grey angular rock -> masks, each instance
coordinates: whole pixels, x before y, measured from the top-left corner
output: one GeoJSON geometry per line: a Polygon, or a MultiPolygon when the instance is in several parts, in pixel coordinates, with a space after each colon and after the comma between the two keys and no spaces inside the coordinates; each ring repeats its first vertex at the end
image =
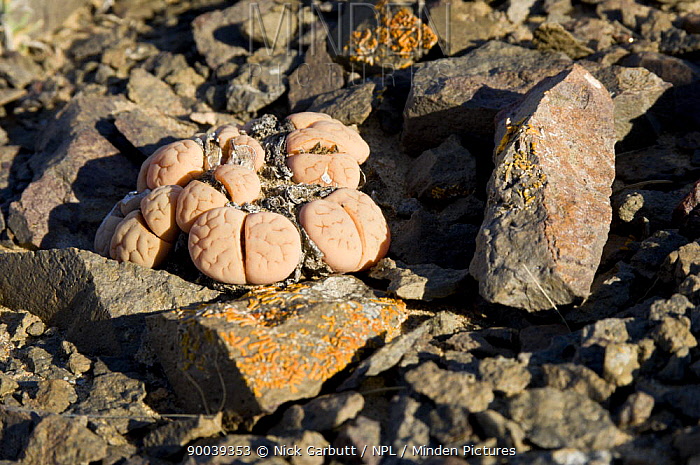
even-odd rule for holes
{"type": "MultiPolygon", "coordinates": [[[[325,34],[312,43],[305,53],[303,62],[290,74],[288,99],[291,112],[306,111],[317,96],[341,89],[344,84],[344,72],[342,66],[334,62],[328,53],[325,34]]],[[[330,115],[336,118],[338,116],[330,115]]]]}
{"type": "Polygon", "coordinates": [[[571,69],[543,81],[530,91],[520,104],[500,114],[495,141],[494,159],[496,166],[488,187],[489,195],[484,222],[477,238],[477,248],[469,271],[479,282],[479,293],[488,301],[534,311],[550,308],[588,296],[607,236],[612,213],[609,201],[614,173],[613,105],[607,91],[592,75],[575,64],[571,69]]]}
{"type": "Polygon", "coordinates": [[[583,65],[602,83],[611,94],[615,108],[614,112],[616,141],[625,141],[625,149],[638,148],[640,142],[651,140],[648,134],[655,135],[654,122],[647,119],[647,111],[673,86],[654,73],[642,67],[605,66],[586,61],[583,65]],[[628,136],[630,140],[625,140],[628,136]]]}
{"type": "Polygon", "coordinates": [[[197,125],[186,123],[150,107],[139,108],[119,113],[115,118],[114,124],[121,134],[146,157],[150,155],[161,146],[179,139],[187,139],[198,131],[197,125]]]}
{"type": "Polygon", "coordinates": [[[190,411],[212,411],[224,408],[235,412],[243,418],[250,419],[265,413],[273,413],[282,403],[318,395],[323,382],[344,369],[367,344],[392,340],[405,317],[405,303],[393,299],[376,297],[372,290],[352,276],[332,276],[322,280],[299,284],[283,290],[269,287],[254,291],[236,300],[196,308],[181,308],[147,317],[150,347],[157,355],[181,403],[190,411]],[[194,384],[200,387],[201,396],[191,396],[194,384]]]}
{"type": "Polygon", "coordinates": [[[637,346],[632,344],[618,343],[614,343],[605,347],[605,352],[603,366],[603,375],[604,379],[618,386],[624,386],[632,383],[634,372],[639,369],[638,354],[637,346]]]}
{"type": "Polygon", "coordinates": [[[59,414],[63,412],[73,403],[78,399],[74,387],[67,381],[63,379],[50,379],[39,382],[39,388],[36,397],[30,405],[42,411],[59,414]]]}
{"type": "Polygon", "coordinates": [[[599,377],[595,372],[586,366],[570,363],[563,364],[544,364],[542,367],[542,378],[545,385],[560,390],[564,390],[576,392],[596,402],[605,402],[615,390],[615,386],[599,377]]]}
{"type": "Polygon", "coordinates": [[[84,250],[72,249],[54,249],[42,251],[0,254],[0,303],[10,308],[20,308],[31,312],[50,325],[55,325],[66,331],[66,337],[86,352],[98,352],[116,355],[135,352],[140,346],[140,335],[143,331],[143,314],[195,303],[206,302],[218,296],[218,292],[187,282],[164,271],[151,270],[131,263],[119,263],[84,250]]]}
{"type": "Polygon", "coordinates": [[[489,384],[475,379],[474,375],[441,369],[434,362],[429,361],[406,373],[405,379],[414,391],[427,397],[437,404],[459,405],[468,409],[472,412],[484,411],[495,398],[489,384]]]}
{"type": "Polygon", "coordinates": [[[347,125],[354,124],[362,124],[371,114],[376,84],[370,81],[365,83],[317,95],[310,104],[308,111],[327,113],[334,118],[339,120],[347,125]]]}
{"type": "Polygon", "coordinates": [[[670,353],[679,353],[690,348],[697,346],[697,341],[690,331],[690,320],[686,317],[675,318],[673,317],[665,317],[656,327],[652,333],[655,343],[664,350],[670,353]]]}
{"type": "Polygon", "coordinates": [[[107,444],[98,436],[87,428],[87,418],[68,418],[57,415],[51,415],[42,419],[33,430],[29,439],[22,461],[28,465],[58,465],[70,463],[75,464],[85,464],[98,461],[105,457],[107,452],[107,444]]]}
{"type": "Polygon", "coordinates": [[[154,108],[167,115],[176,116],[181,116],[185,114],[186,110],[181,99],[167,83],[142,68],[135,68],[131,71],[127,85],[127,94],[129,98],[137,104],[154,108]]]}
{"type": "Polygon", "coordinates": [[[537,27],[533,33],[534,38],[533,42],[539,50],[547,52],[561,52],[573,59],[580,59],[593,53],[593,50],[585,45],[582,41],[576,38],[560,24],[556,22],[544,22],[537,27]]]}
{"type": "Polygon", "coordinates": [[[628,436],[617,428],[612,422],[607,411],[598,404],[585,396],[574,391],[561,391],[551,388],[529,389],[509,400],[507,406],[508,415],[523,428],[529,441],[542,448],[553,449],[564,447],[571,447],[585,449],[607,449],[621,444],[627,440],[628,436]]]}
{"type": "Polygon", "coordinates": [[[684,180],[694,168],[691,158],[681,150],[673,145],[662,140],[653,146],[619,153],[616,158],[616,179],[628,184],[659,180],[684,180]]]}
{"type": "Polygon", "coordinates": [[[484,410],[486,411],[475,413],[474,418],[479,426],[487,436],[496,438],[498,442],[498,447],[514,447],[519,454],[531,448],[524,442],[525,434],[521,427],[513,421],[508,419],[494,410],[484,410]]]}
{"type": "Polygon", "coordinates": [[[10,460],[16,460],[20,458],[21,453],[25,450],[30,434],[39,418],[37,415],[23,410],[13,409],[12,407],[3,405],[0,409],[0,457],[10,460]]]}
{"type": "Polygon", "coordinates": [[[584,303],[566,315],[567,322],[578,323],[604,319],[616,314],[626,306],[633,297],[634,286],[636,278],[633,267],[624,262],[620,261],[611,269],[595,278],[591,288],[591,295],[584,303]]]}
{"type": "Polygon", "coordinates": [[[256,2],[246,0],[221,10],[216,10],[205,13],[194,19],[192,23],[192,30],[197,50],[205,59],[210,68],[215,69],[235,57],[249,54],[253,51],[247,49],[247,43],[240,32],[240,24],[251,20],[251,12],[264,14],[274,6],[274,2],[268,0],[256,2]]]}
{"type": "Polygon", "coordinates": [[[221,412],[210,416],[198,415],[193,418],[177,419],[169,422],[153,430],[146,435],[143,440],[143,446],[148,450],[149,454],[158,457],[166,457],[177,453],[187,444],[197,439],[217,436],[223,431],[222,422],[222,413],[221,412]]]}
{"type": "Polygon", "coordinates": [[[292,431],[297,430],[308,430],[320,432],[332,430],[340,426],[346,421],[354,419],[364,406],[364,397],[357,392],[347,391],[340,393],[323,395],[315,398],[302,406],[294,405],[285,414],[278,428],[279,429],[292,431]]]}
{"type": "Polygon", "coordinates": [[[242,21],[240,25],[240,30],[246,39],[259,43],[273,50],[278,51],[286,49],[294,39],[300,26],[299,21],[299,9],[301,5],[297,0],[283,3],[277,3],[268,10],[258,16],[256,10],[252,10],[253,15],[250,21],[242,21]]]}
{"type": "Polygon", "coordinates": [[[639,426],[646,422],[649,418],[655,405],[654,398],[650,395],[643,392],[635,392],[628,397],[623,404],[618,415],[618,425],[622,427],[632,427],[639,426]]]}
{"type": "Polygon", "coordinates": [[[273,102],[283,95],[287,88],[287,79],[286,74],[293,64],[295,57],[295,53],[284,53],[270,56],[263,54],[254,55],[238,70],[237,74],[229,83],[226,89],[227,102],[226,107],[228,111],[233,113],[244,112],[254,112],[273,102]]]}
{"type": "Polygon", "coordinates": [[[414,347],[421,339],[430,334],[430,328],[434,321],[430,320],[423,323],[413,330],[405,334],[401,335],[378,350],[359,364],[351,376],[343,382],[339,389],[353,389],[358,387],[362,380],[380,374],[393,367],[401,361],[402,357],[414,347]]]}
{"type": "Polygon", "coordinates": [[[441,48],[444,53],[449,56],[457,54],[481,44],[490,39],[503,37],[514,28],[508,21],[509,17],[502,12],[494,9],[485,1],[464,1],[460,0],[456,2],[439,2],[430,9],[431,24],[436,28],[435,33],[442,39],[441,48]]]}
{"type": "Polygon", "coordinates": [[[444,141],[440,146],[423,152],[413,163],[407,175],[407,188],[410,195],[423,199],[438,200],[445,200],[460,197],[465,197],[476,190],[476,159],[467,149],[462,146],[458,136],[453,134],[444,141]]]}
{"type": "Polygon", "coordinates": [[[570,65],[570,61],[565,58],[495,41],[489,42],[461,57],[433,61],[418,68],[413,77],[410,93],[406,101],[402,139],[403,148],[410,154],[419,154],[429,148],[437,146],[451,134],[465,131],[490,138],[494,132],[493,119],[498,111],[520,100],[523,94],[545,77],[557,74],[570,65]]]}
{"type": "Polygon", "coordinates": [[[612,453],[608,450],[592,451],[581,450],[569,447],[565,447],[554,451],[536,451],[519,454],[512,458],[511,463],[515,465],[571,465],[575,464],[598,465],[612,465],[614,457],[612,453]]]}
{"type": "Polygon", "coordinates": [[[647,69],[665,81],[670,83],[676,86],[680,86],[692,83],[700,77],[700,67],[686,60],[656,52],[647,51],[634,53],[627,56],[620,61],[621,65],[629,67],[642,67],[647,69]]]}
{"type": "MultiPolygon", "coordinates": [[[[352,447],[356,447],[358,451],[362,451],[365,445],[381,443],[381,426],[379,422],[360,415],[352,421],[344,424],[340,429],[333,445],[339,448],[352,447]]],[[[369,465],[378,465],[382,457],[374,454],[365,454],[364,457],[356,455],[350,459],[350,463],[364,464],[369,465]]]]}
{"type": "Polygon", "coordinates": [[[370,277],[390,281],[387,290],[389,294],[405,299],[431,301],[435,299],[444,298],[456,293],[469,275],[468,270],[459,270],[445,269],[433,264],[427,264],[407,265],[399,261],[395,261],[389,258],[384,258],[370,270],[370,277]]]}
{"type": "Polygon", "coordinates": [[[490,385],[495,392],[500,392],[507,396],[511,396],[520,393],[530,384],[531,374],[523,364],[516,360],[502,357],[494,357],[482,360],[479,364],[479,374],[481,379],[490,385]]]}
{"type": "Polygon", "coordinates": [[[474,434],[473,429],[469,421],[469,410],[462,406],[450,405],[439,405],[437,408],[431,411],[429,417],[429,421],[430,435],[439,441],[442,446],[449,447],[458,447],[469,442],[474,438],[474,434]]]}
{"type": "Polygon", "coordinates": [[[636,273],[649,280],[653,279],[669,254],[675,250],[688,243],[688,239],[681,235],[676,230],[662,230],[656,232],[650,237],[646,239],[642,242],[638,251],[634,254],[630,260],[630,264],[636,273]]]}
{"type": "MultiPolygon", "coordinates": [[[[392,425],[390,429],[383,440],[395,450],[399,451],[406,447],[410,449],[413,447],[419,447],[429,443],[429,435],[430,429],[427,423],[425,408],[421,403],[408,396],[402,395],[394,398],[391,402],[387,425],[392,425]]],[[[398,457],[386,457],[383,462],[392,463],[392,458],[395,462],[398,457]]],[[[415,463],[418,461],[407,456],[404,462],[415,463]]]]}
{"type": "Polygon", "coordinates": [[[31,158],[30,166],[35,175],[32,182],[22,193],[21,198],[10,205],[8,223],[18,242],[37,248],[70,247],[91,248],[95,232],[105,214],[117,200],[130,190],[139,168],[118,150],[105,136],[111,131],[110,123],[105,120],[118,112],[134,108],[126,99],[115,97],[99,97],[79,95],[71,100],[48,126],[37,141],[38,153],[31,158]]]}
{"type": "Polygon", "coordinates": [[[146,388],[143,381],[138,380],[119,372],[112,372],[100,361],[95,368],[95,376],[88,396],[73,405],[68,412],[77,416],[84,415],[91,415],[90,421],[92,429],[102,436],[109,438],[112,443],[114,437],[151,424],[159,419],[159,415],[150,408],[144,401],[146,394],[146,388]]]}

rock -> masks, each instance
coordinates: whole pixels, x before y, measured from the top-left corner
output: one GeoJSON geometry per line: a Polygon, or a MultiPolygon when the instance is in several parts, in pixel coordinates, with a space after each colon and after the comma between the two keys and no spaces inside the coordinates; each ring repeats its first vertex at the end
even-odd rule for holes
{"type": "Polygon", "coordinates": [[[192,284],[166,272],[148,269],[129,263],[119,263],[88,251],[73,249],[55,249],[33,252],[0,254],[0,305],[28,310],[48,324],[57,326],[66,331],[66,337],[87,353],[98,352],[117,355],[135,352],[140,345],[140,335],[143,330],[143,313],[152,312],[210,300],[218,296],[218,292],[192,284]]]}
{"type": "Polygon", "coordinates": [[[576,464],[599,465],[612,465],[614,456],[611,452],[606,450],[596,451],[590,451],[580,450],[573,448],[568,447],[557,450],[551,451],[539,451],[527,452],[513,457],[511,462],[515,465],[571,465],[576,464]]]}
{"type": "Polygon", "coordinates": [[[0,373],[0,399],[2,399],[9,395],[12,395],[19,387],[18,383],[10,376],[5,374],[0,373]]]}
{"type": "Polygon", "coordinates": [[[530,384],[531,374],[523,364],[513,359],[501,357],[495,357],[493,358],[486,358],[479,363],[479,374],[481,379],[490,385],[495,392],[499,392],[507,396],[511,396],[520,393],[530,384]]]}
{"type": "Polygon", "coordinates": [[[506,15],[509,21],[514,24],[520,24],[524,22],[530,14],[532,8],[536,2],[533,0],[509,0],[507,3],[506,15]]]}
{"type": "Polygon", "coordinates": [[[284,422],[290,416],[285,414],[285,418],[282,422],[288,429],[309,430],[320,432],[330,431],[338,427],[347,421],[355,418],[364,405],[364,399],[361,394],[354,392],[341,392],[343,393],[319,396],[302,406],[299,414],[294,414],[298,418],[291,422],[284,422]]]}
{"type": "Polygon", "coordinates": [[[473,375],[441,369],[434,362],[429,361],[408,372],[405,376],[406,381],[414,391],[427,397],[437,404],[460,405],[472,412],[484,411],[494,399],[493,393],[488,383],[476,380],[473,375]]]}
{"type": "Polygon", "coordinates": [[[392,242],[390,246],[390,255],[409,265],[418,264],[435,264],[442,268],[459,270],[464,268],[465,264],[469,262],[474,252],[474,238],[478,231],[478,227],[472,224],[467,224],[452,220],[445,215],[439,215],[421,208],[413,213],[408,221],[392,226],[392,242]],[[416,248],[415,244],[422,244],[416,248]],[[453,244],[460,244],[457,248],[453,244]]]}
{"type": "Polygon", "coordinates": [[[445,269],[432,264],[407,265],[399,261],[395,261],[389,258],[384,258],[370,270],[370,277],[376,279],[389,280],[388,293],[403,299],[409,299],[431,301],[435,299],[444,298],[454,294],[460,289],[468,275],[468,270],[457,270],[445,269]]]}
{"type": "Polygon", "coordinates": [[[363,379],[381,374],[398,364],[407,352],[414,348],[418,342],[430,334],[430,328],[436,323],[433,321],[436,317],[423,323],[413,330],[405,334],[399,336],[378,350],[360,363],[349,378],[345,380],[339,388],[340,390],[357,388],[363,379]]]}
{"type": "Polygon", "coordinates": [[[36,414],[23,410],[18,409],[16,410],[9,406],[3,405],[0,409],[0,457],[9,460],[17,460],[26,447],[30,434],[39,418],[36,414]]]}
{"type": "Polygon", "coordinates": [[[192,30],[198,53],[203,55],[209,67],[215,69],[235,57],[246,55],[250,52],[246,48],[247,43],[240,32],[240,25],[250,20],[251,11],[262,14],[270,10],[274,5],[273,1],[252,2],[246,0],[224,9],[211,11],[200,15],[192,21],[192,30]]]}
{"type": "Polygon", "coordinates": [[[624,141],[623,150],[628,150],[655,142],[656,123],[648,112],[672,86],[652,72],[642,67],[605,66],[584,61],[584,66],[601,82],[610,93],[614,104],[615,129],[616,141],[624,141]]]}
{"type": "Polygon", "coordinates": [[[247,21],[242,21],[240,25],[240,29],[245,38],[263,45],[268,49],[276,51],[283,51],[288,48],[290,44],[296,35],[299,28],[299,14],[300,2],[296,1],[281,3],[276,3],[268,10],[261,14],[251,8],[252,17],[247,21]]]}
{"type": "Polygon", "coordinates": [[[696,421],[700,418],[700,384],[686,384],[679,387],[675,387],[668,390],[662,395],[662,399],[665,404],[673,410],[678,412],[683,416],[690,418],[696,421]]]}
{"type": "Polygon", "coordinates": [[[629,395],[622,406],[618,415],[618,425],[621,427],[634,427],[642,425],[648,420],[655,405],[654,398],[650,395],[643,392],[636,392],[629,395]]]}
{"type": "Polygon", "coordinates": [[[671,252],[666,258],[659,273],[660,277],[663,281],[678,285],[682,283],[688,276],[700,273],[700,244],[694,241],[686,244],[671,252]]]}
{"type": "MultiPolygon", "coordinates": [[[[361,451],[365,445],[381,443],[381,426],[379,422],[370,419],[361,415],[353,420],[344,424],[340,429],[333,444],[333,447],[342,448],[355,446],[357,451],[361,451]]],[[[378,465],[382,457],[378,455],[370,454],[365,454],[364,457],[356,455],[349,459],[348,463],[355,464],[378,465]]]]}
{"type": "Polygon", "coordinates": [[[35,399],[32,403],[38,410],[58,414],[63,412],[73,403],[77,400],[77,395],[74,388],[69,382],[62,379],[51,379],[39,382],[39,389],[35,399]]]}
{"type": "Polygon", "coordinates": [[[628,55],[620,61],[619,65],[630,67],[640,67],[645,68],[653,73],[665,81],[677,86],[687,85],[697,80],[700,76],[700,67],[688,61],[656,52],[648,51],[644,51],[628,55]]]}
{"type": "Polygon", "coordinates": [[[588,296],[607,236],[612,214],[609,199],[614,173],[613,107],[608,93],[597,80],[581,67],[575,65],[571,69],[543,81],[530,91],[519,105],[501,113],[497,123],[496,148],[494,155],[496,166],[488,187],[489,195],[484,222],[477,238],[477,248],[469,271],[479,282],[479,293],[488,301],[533,311],[551,308],[557,304],[567,304],[588,296]]]}
{"type": "Polygon", "coordinates": [[[564,447],[572,447],[584,449],[607,449],[621,444],[629,438],[611,422],[608,412],[598,404],[583,395],[571,390],[561,391],[551,388],[529,389],[509,400],[507,406],[508,415],[524,429],[527,439],[533,444],[542,448],[553,449],[564,447]]]}
{"type": "Polygon", "coordinates": [[[678,180],[685,179],[694,168],[689,157],[682,151],[668,144],[661,143],[650,147],[619,153],[616,158],[616,179],[622,181],[627,184],[631,184],[648,181],[665,180],[678,180]]]}
{"type": "Polygon", "coordinates": [[[74,405],[68,412],[75,415],[89,415],[92,429],[102,436],[109,436],[121,435],[153,423],[158,419],[158,415],[144,402],[146,395],[146,389],[143,382],[119,372],[112,372],[100,361],[95,368],[95,376],[88,396],[74,405]]]}
{"type": "Polygon", "coordinates": [[[192,418],[178,419],[167,423],[155,429],[146,435],[143,440],[143,444],[150,454],[159,457],[165,457],[173,455],[177,453],[187,444],[198,439],[216,436],[223,431],[222,422],[222,412],[209,416],[197,415],[192,418]]]}
{"type": "Polygon", "coordinates": [[[451,134],[473,133],[490,139],[494,132],[493,119],[498,111],[520,100],[525,93],[544,77],[554,75],[571,65],[568,60],[557,55],[548,54],[496,41],[491,41],[461,57],[433,61],[419,67],[414,75],[404,111],[404,123],[402,137],[402,147],[410,154],[418,154],[441,143],[451,134]]]}
{"type": "Polygon", "coordinates": [[[219,405],[244,417],[253,417],[262,413],[272,412],[285,402],[317,395],[323,382],[346,367],[370,339],[391,340],[404,317],[404,303],[389,299],[377,299],[369,288],[352,276],[334,276],[321,281],[299,284],[282,291],[264,287],[237,300],[192,310],[182,309],[155,315],[148,320],[151,347],[158,356],[175,391],[189,411],[202,411],[219,405]],[[202,389],[203,399],[191,395],[194,382],[202,389]]]}
{"type": "MultiPolygon", "coordinates": [[[[317,96],[341,89],[344,84],[344,72],[342,66],[334,62],[328,53],[325,34],[312,43],[305,53],[303,62],[289,75],[289,86],[288,101],[291,112],[306,111],[317,96]]],[[[342,121],[346,124],[352,124],[347,121],[342,121]]]]}
{"type": "MultiPolygon", "coordinates": [[[[429,435],[430,429],[427,423],[426,415],[427,411],[426,406],[408,396],[403,395],[394,397],[391,402],[387,425],[392,425],[383,437],[382,443],[392,446],[393,450],[400,451],[405,447],[411,451],[413,446],[418,447],[428,444],[430,440],[429,435]]],[[[381,463],[390,462],[393,457],[387,457],[381,463]]]]}
{"type": "Polygon", "coordinates": [[[8,223],[19,243],[42,248],[73,247],[91,249],[95,233],[104,216],[121,197],[132,188],[138,172],[138,166],[121,153],[105,136],[110,130],[110,125],[103,120],[120,111],[131,109],[132,105],[122,98],[112,97],[93,97],[77,95],[42,132],[42,137],[38,139],[38,153],[31,158],[30,166],[35,175],[32,182],[22,193],[20,199],[10,204],[8,223]]]}
{"type": "Polygon", "coordinates": [[[578,393],[596,402],[603,402],[607,400],[615,390],[615,386],[599,377],[595,372],[586,366],[569,363],[562,364],[546,364],[542,365],[542,373],[544,385],[563,391],[570,391],[578,393]]]}
{"type": "Polygon", "coordinates": [[[629,303],[633,296],[633,287],[636,277],[634,270],[631,266],[621,261],[605,273],[596,276],[591,287],[591,295],[582,305],[566,315],[567,321],[574,323],[579,323],[593,321],[609,317],[617,313],[629,303]]]}
{"type": "Polygon", "coordinates": [[[0,321],[8,326],[8,330],[10,334],[10,341],[14,342],[18,348],[25,346],[28,339],[42,335],[45,329],[45,326],[39,317],[25,310],[7,311],[4,309],[0,308],[0,321]]]}
{"type": "Polygon", "coordinates": [[[33,430],[29,439],[22,462],[28,465],[39,464],[43,465],[72,463],[76,464],[94,462],[98,461],[106,456],[107,444],[98,436],[86,427],[87,418],[68,418],[57,415],[51,415],[42,419],[33,430]]]}
{"type": "Polygon", "coordinates": [[[618,318],[607,318],[585,326],[581,331],[581,347],[589,347],[595,345],[606,346],[612,343],[622,343],[627,342],[630,338],[627,329],[627,325],[628,321],[618,318]]]}
{"type": "Polygon", "coordinates": [[[519,454],[531,448],[524,443],[525,434],[520,426],[516,423],[506,418],[499,413],[493,410],[484,410],[486,411],[475,413],[474,418],[486,436],[497,438],[499,447],[514,447],[519,454]]]}
{"type": "Polygon", "coordinates": [[[674,353],[678,354],[685,350],[697,346],[697,342],[690,330],[690,320],[686,317],[675,318],[673,317],[665,317],[657,326],[653,332],[653,337],[656,344],[668,353],[674,353]]]}
{"type": "Polygon", "coordinates": [[[653,235],[642,242],[638,251],[634,254],[630,260],[630,264],[637,274],[649,280],[653,279],[659,269],[669,254],[689,242],[688,240],[673,230],[662,230],[654,233],[653,235]]]}
{"type": "Polygon", "coordinates": [[[470,352],[479,357],[494,356],[501,355],[505,357],[512,357],[515,355],[513,351],[517,336],[517,331],[510,328],[491,328],[487,330],[475,331],[462,331],[455,334],[446,341],[448,347],[459,351],[470,352]]]}
{"type": "Polygon", "coordinates": [[[634,190],[624,190],[618,194],[614,194],[612,200],[613,205],[616,215],[622,222],[640,225],[643,231],[647,230],[651,232],[672,227],[672,206],[676,205],[682,198],[683,192],[678,191],[666,192],[647,190],[634,190]]]}
{"type": "Polygon", "coordinates": [[[623,343],[619,344],[615,343],[606,346],[603,365],[603,375],[604,379],[618,386],[625,386],[633,382],[633,372],[639,369],[638,354],[636,345],[623,343]]]}
{"type": "Polygon", "coordinates": [[[438,440],[443,447],[458,447],[465,443],[469,442],[473,437],[473,429],[469,421],[469,410],[461,406],[451,405],[440,405],[430,412],[429,419],[430,436],[438,440]]]}
{"type": "Polygon", "coordinates": [[[20,7],[9,9],[3,14],[7,15],[6,24],[16,26],[19,33],[16,37],[7,37],[5,46],[10,50],[14,50],[21,45],[23,39],[35,39],[47,36],[64,23],[73,14],[82,7],[89,3],[85,0],[60,0],[48,3],[40,0],[29,0],[22,3],[20,7]]]}
{"type": "Polygon", "coordinates": [[[80,375],[85,372],[89,371],[92,365],[92,361],[87,357],[79,353],[72,353],[69,357],[67,365],[71,372],[77,375],[80,375]]]}
{"type": "Polygon", "coordinates": [[[589,55],[594,52],[591,48],[587,47],[582,41],[576,38],[560,24],[556,22],[546,22],[541,24],[533,32],[534,38],[533,42],[539,50],[546,52],[562,52],[573,59],[579,59],[589,55]]]}
{"type": "MultiPolygon", "coordinates": [[[[242,464],[279,465],[290,464],[285,459],[290,453],[295,451],[292,445],[281,439],[273,436],[260,436],[245,434],[230,434],[218,439],[205,439],[195,442],[190,445],[197,446],[209,446],[210,448],[223,448],[223,450],[234,450],[245,451],[250,450],[251,454],[243,454],[237,457],[236,461],[242,464]],[[257,452],[259,447],[264,447],[270,455],[266,458],[261,457],[257,452]],[[275,447],[288,453],[280,454],[274,454],[275,447]]],[[[206,456],[193,454],[186,457],[182,460],[182,465],[196,465],[200,464],[213,465],[227,465],[231,463],[231,457],[227,455],[206,456]]]]}
{"type": "Polygon", "coordinates": [[[459,137],[452,135],[436,148],[425,151],[415,160],[407,175],[407,186],[409,194],[422,199],[439,200],[444,200],[467,196],[476,190],[476,160],[467,149],[460,144],[459,137]]]}
{"type": "Polygon", "coordinates": [[[179,139],[187,139],[197,132],[197,126],[183,122],[173,117],[167,115],[154,108],[146,107],[120,113],[116,116],[114,124],[121,134],[146,157],[150,155],[161,146],[179,139]]]}
{"type": "Polygon", "coordinates": [[[535,352],[547,349],[555,336],[562,335],[570,333],[570,331],[565,325],[559,324],[553,324],[549,325],[537,325],[529,326],[520,330],[519,336],[520,342],[520,348],[521,352],[535,352]]]}
{"type": "Polygon", "coordinates": [[[307,111],[326,113],[345,124],[361,124],[370,116],[372,109],[372,105],[374,97],[375,83],[370,81],[363,84],[353,86],[324,93],[316,96],[312,101],[307,111]]]}
{"type": "Polygon", "coordinates": [[[0,57],[0,78],[6,80],[10,85],[16,89],[21,89],[25,87],[32,81],[40,77],[41,69],[36,63],[27,56],[18,52],[11,52],[0,57]]]}
{"type": "Polygon", "coordinates": [[[184,115],[186,111],[182,101],[167,83],[142,68],[135,68],[131,71],[127,85],[127,91],[129,99],[140,105],[152,107],[167,115],[176,116],[184,115]]]}
{"type": "Polygon", "coordinates": [[[508,20],[509,16],[500,11],[494,9],[487,3],[483,1],[464,1],[460,0],[456,2],[439,2],[430,9],[431,24],[435,25],[437,35],[445,41],[441,44],[442,52],[449,56],[458,54],[483,43],[491,39],[503,37],[513,29],[508,20]]]}
{"type": "Polygon", "coordinates": [[[295,54],[291,53],[284,53],[271,56],[264,54],[253,55],[248,62],[240,67],[236,76],[231,80],[226,89],[226,96],[227,100],[226,109],[232,113],[257,111],[273,102],[283,95],[286,90],[287,82],[286,74],[294,62],[295,54]]]}

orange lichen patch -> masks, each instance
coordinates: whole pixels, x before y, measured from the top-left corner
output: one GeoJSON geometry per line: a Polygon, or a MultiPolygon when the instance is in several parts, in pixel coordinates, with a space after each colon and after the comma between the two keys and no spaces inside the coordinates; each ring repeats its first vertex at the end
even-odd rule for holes
{"type": "Polygon", "coordinates": [[[349,53],[351,61],[380,66],[385,63],[391,63],[390,58],[399,56],[402,60],[400,68],[409,66],[413,59],[419,57],[435,45],[439,39],[429,26],[423,23],[409,8],[403,7],[396,9],[392,9],[387,0],[380,0],[376,6],[378,13],[378,24],[373,27],[366,27],[353,31],[345,48],[349,53]]]}

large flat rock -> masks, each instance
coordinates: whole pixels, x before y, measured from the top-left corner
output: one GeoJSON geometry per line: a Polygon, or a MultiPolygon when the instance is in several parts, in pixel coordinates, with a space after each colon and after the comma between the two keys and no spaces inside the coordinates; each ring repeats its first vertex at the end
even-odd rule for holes
{"type": "Polygon", "coordinates": [[[85,96],[79,95],[73,99],[49,125],[38,142],[37,151],[29,163],[34,179],[22,193],[20,199],[10,205],[8,223],[19,242],[36,248],[75,247],[91,249],[95,232],[105,214],[110,210],[112,205],[127,192],[133,189],[139,166],[138,161],[129,159],[110,141],[112,133],[117,132],[108,120],[118,112],[132,109],[134,105],[120,97],[85,96]]]}
{"type": "Polygon", "coordinates": [[[198,308],[181,309],[148,316],[149,340],[182,404],[189,412],[225,409],[246,418],[273,412],[284,402],[316,396],[325,381],[348,366],[362,349],[390,339],[397,334],[401,323],[406,316],[403,301],[376,297],[373,291],[356,278],[349,276],[333,276],[321,281],[296,284],[281,290],[271,287],[259,288],[237,300],[198,308]]]}
{"type": "Polygon", "coordinates": [[[211,300],[218,296],[218,292],[188,282],[166,272],[145,268],[128,262],[120,263],[88,251],[70,248],[17,253],[0,253],[0,304],[9,308],[26,310],[38,316],[45,322],[66,331],[66,337],[86,352],[119,355],[137,350],[140,343],[140,335],[144,327],[143,314],[211,300]]]}
{"type": "Polygon", "coordinates": [[[470,272],[479,282],[480,293],[488,301],[533,311],[551,308],[555,304],[567,304],[588,295],[608,234],[612,213],[609,199],[615,171],[613,103],[606,89],[588,71],[575,64],[571,69],[544,80],[530,91],[521,103],[500,113],[497,120],[494,157],[495,168],[487,188],[488,198],[484,221],[477,237],[476,252],[470,266],[470,272]]]}
{"type": "Polygon", "coordinates": [[[402,146],[408,153],[416,155],[429,148],[437,146],[451,134],[468,132],[490,138],[494,132],[493,120],[498,111],[520,100],[523,94],[544,78],[556,74],[570,66],[570,60],[562,55],[541,52],[496,41],[491,41],[461,57],[437,60],[427,63],[416,71],[404,111],[404,124],[402,138],[402,146]]]}

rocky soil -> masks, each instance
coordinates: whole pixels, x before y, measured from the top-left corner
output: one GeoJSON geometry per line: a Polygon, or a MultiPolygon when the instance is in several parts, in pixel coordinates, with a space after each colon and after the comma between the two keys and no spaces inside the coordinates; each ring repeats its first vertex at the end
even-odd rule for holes
{"type": "Polygon", "coordinates": [[[173,0],[20,0],[2,3],[3,50],[0,68],[0,462],[31,464],[170,464],[268,463],[277,465],[366,464],[700,464],[700,182],[700,2],[669,0],[506,0],[415,3],[412,16],[378,3],[379,23],[366,14],[351,18],[345,2],[173,0]],[[157,271],[104,258],[91,251],[98,223],[134,184],[140,165],[159,146],[223,124],[305,110],[325,112],[358,129],[371,148],[362,189],[380,205],[393,233],[389,256],[367,272],[278,287],[256,287],[246,293],[214,283],[183,263],[179,250],[157,271]]]}

